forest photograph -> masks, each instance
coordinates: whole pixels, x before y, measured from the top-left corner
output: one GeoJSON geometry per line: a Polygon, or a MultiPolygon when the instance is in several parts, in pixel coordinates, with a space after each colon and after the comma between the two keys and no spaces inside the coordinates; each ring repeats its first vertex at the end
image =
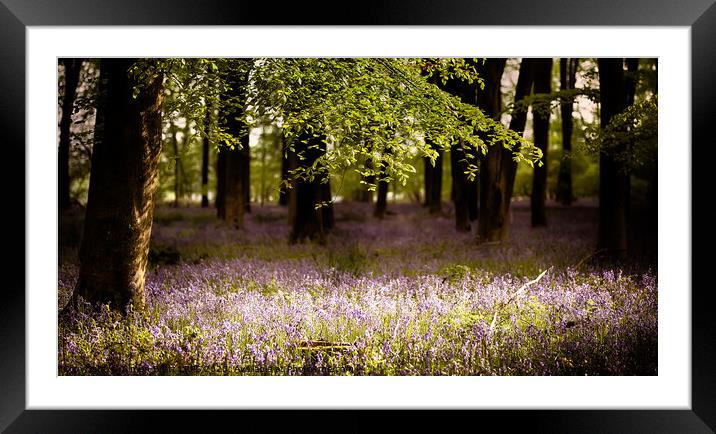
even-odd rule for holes
{"type": "Polygon", "coordinates": [[[139,58],[57,58],[57,325],[57,371],[62,376],[658,376],[658,214],[657,209],[658,58],[431,57],[139,58]]]}

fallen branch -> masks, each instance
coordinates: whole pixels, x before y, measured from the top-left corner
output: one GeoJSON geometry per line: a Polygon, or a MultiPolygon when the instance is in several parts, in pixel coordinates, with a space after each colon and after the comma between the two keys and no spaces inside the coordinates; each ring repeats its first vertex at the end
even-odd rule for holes
{"type": "Polygon", "coordinates": [[[498,306],[495,310],[492,321],[490,325],[489,333],[492,334],[494,329],[499,312],[506,306],[514,300],[530,286],[535,284],[539,282],[542,278],[552,267],[548,267],[534,279],[528,282],[523,285],[504,302],[498,306]]]}
{"type": "Polygon", "coordinates": [[[595,251],[586,256],[582,259],[575,265],[572,267],[575,269],[579,268],[584,262],[596,255],[606,251],[606,249],[599,249],[595,251]]]}

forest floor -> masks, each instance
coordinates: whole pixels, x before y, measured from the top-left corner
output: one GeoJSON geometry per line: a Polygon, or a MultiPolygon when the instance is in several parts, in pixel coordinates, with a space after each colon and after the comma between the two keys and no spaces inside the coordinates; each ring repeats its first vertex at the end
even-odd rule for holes
{"type": "MultiPolygon", "coordinates": [[[[456,233],[448,205],[441,216],[429,216],[425,208],[412,204],[389,204],[389,213],[384,220],[373,219],[370,204],[336,203],[336,227],[324,245],[306,244],[289,245],[286,208],[254,204],[242,230],[232,230],[215,219],[214,209],[158,207],[155,216],[146,286],[147,310],[122,317],[107,309],[85,306],[59,326],[59,367],[61,375],[616,375],[657,375],[657,283],[655,237],[638,233],[640,251],[623,264],[606,264],[595,254],[598,209],[587,199],[568,207],[549,204],[547,228],[530,228],[529,203],[514,202],[509,241],[497,244],[477,244],[474,233],[456,233]]],[[[78,272],[77,246],[81,229],[81,211],[60,215],[58,305],[65,305],[78,272]]]]}

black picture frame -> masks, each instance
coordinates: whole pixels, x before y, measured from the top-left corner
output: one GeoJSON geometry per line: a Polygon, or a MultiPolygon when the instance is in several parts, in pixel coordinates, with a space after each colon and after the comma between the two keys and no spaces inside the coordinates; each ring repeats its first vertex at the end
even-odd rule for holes
{"type": "MultiPolygon", "coordinates": [[[[26,410],[25,333],[26,318],[25,291],[25,242],[25,125],[26,115],[25,86],[26,67],[25,34],[26,26],[111,25],[440,25],[637,26],[685,26],[691,29],[692,198],[708,197],[705,184],[693,182],[693,174],[706,173],[707,158],[696,158],[696,153],[714,142],[711,126],[716,118],[716,86],[712,77],[716,77],[716,5],[713,0],[665,1],[636,0],[574,1],[550,0],[545,1],[515,0],[509,2],[457,0],[434,2],[368,1],[351,5],[325,2],[292,3],[268,10],[265,2],[127,0],[121,1],[101,0],[0,0],[0,135],[3,144],[5,201],[13,208],[5,211],[7,237],[12,243],[5,248],[5,277],[0,299],[0,430],[11,432],[142,432],[160,421],[163,433],[170,430],[212,432],[227,426],[230,430],[273,431],[277,422],[294,428],[288,431],[374,431],[380,413],[354,410],[317,411],[272,410],[270,414],[264,411],[88,410],[26,410]]],[[[458,428],[483,429],[495,423],[510,431],[524,426],[532,432],[714,432],[716,425],[716,328],[710,318],[714,299],[712,285],[693,278],[706,274],[708,255],[696,255],[708,240],[692,237],[692,288],[680,288],[691,292],[692,312],[691,410],[535,410],[405,411],[391,412],[391,421],[400,423],[404,430],[438,422],[442,432],[458,428]]],[[[692,211],[692,230],[707,227],[701,223],[709,215],[692,211]]]]}

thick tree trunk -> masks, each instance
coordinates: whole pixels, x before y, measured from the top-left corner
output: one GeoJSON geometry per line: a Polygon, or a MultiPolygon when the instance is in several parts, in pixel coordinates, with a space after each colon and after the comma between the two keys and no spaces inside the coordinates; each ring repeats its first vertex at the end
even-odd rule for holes
{"type": "Polygon", "coordinates": [[[432,184],[432,176],[433,166],[430,161],[426,156],[423,160],[424,160],[424,179],[423,177],[424,185],[424,191],[423,206],[428,207],[430,200],[430,191],[432,184]]]}
{"type": "Polygon", "coordinates": [[[226,156],[229,150],[229,149],[223,146],[219,146],[217,150],[217,163],[216,174],[217,178],[216,195],[215,203],[217,211],[217,218],[225,221],[226,215],[225,199],[226,181],[226,156]]]}
{"type": "MultiPolygon", "coordinates": [[[[511,186],[509,172],[512,162],[511,153],[499,144],[494,144],[488,151],[486,156],[482,158],[480,165],[479,200],[479,212],[477,238],[479,242],[488,241],[501,241],[507,237],[509,203],[511,192],[511,186]],[[505,155],[509,155],[509,164],[505,164],[505,155]]],[[[484,65],[478,65],[478,70],[485,82],[485,88],[478,93],[477,104],[486,115],[495,118],[499,115],[501,107],[500,98],[500,84],[503,71],[506,63],[506,59],[488,59],[484,65]]],[[[517,89],[517,97],[518,99],[524,72],[520,71],[517,89]]]]}
{"type": "Polygon", "coordinates": [[[237,147],[225,150],[226,155],[225,170],[224,200],[225,214],[224,219],[228,224],[237,229],[242,228],[246,209],[245,204],[246,197],[242,189],[244,182],[243,174],[245,157],[244,148],[248,146],[248,135],[241,136],[241,147],[237,147]]]}
{"type": "MultiPolygon", "coordinates": [[[[611,257],[622,257],[626,255],[628,244],[628,221],[630,186],[630,176],[618,161],[614,154],[624,150],[611,148],[609,152],[600,152],[599,224],[598,235],[598,249],[604,249],[611,257]]],[[[603,128],[611,121],[612,117],[622,112],[627,106],[627,88],[624,71],[624,60],[620,58],[599,58],[598,62],[600,82],[600,121],[603,128]]]]}
{"type": "MultiPolygon", "coordinates": [[[[292,182],[293,187],[289,192],[289,220],[291,228],[289,238],[290,244],[308,240],[324,243],[326,232],[333,227],[333,212],[330,191],[329,181],[323,183],[319,175],[312,180],[304,179],[296,179],[292,182]]],[[[289,151],[289,171],[300,167],[305,168],[312,166],[318,158],[326,152],[325,146],[309,146],[309,140],[317,140],[301,137],[295,143],[293,152],[289,151]],[[297,158],[299,153],[303,155],[304,159],[297,158]]]]}
{"type": "Polygon", "coordinates": [[[376,206],[374,212],[374,216],[379,219],[383,219],[387,208],[387,195],[389,187],[389,183],[381,179],[378,181],[377,190],[377,195],[376,206]]]}
{"type": "Polygon", "coordinates": [[[73,109],[82,63],[82,59],[60,59],[60,63],[64,66],[64,70],[65,86],[62,101],[62,112],[60,122],[60,134],[58,154],[58,205],[59,209],[65,209],[69,208],[71,203],[70,192],[69,158],[70,148],[70,131],[73,109]]]}
{"type": "MultiPolygon", "coordinates": [[[[533,227],[542,226],[547,226],[546,208],[545,204],[547,192],[548,156],[548,148],[550,113],[533,112],[534,116],[533,126],[534,132],[534,142],[535,146],[542,150],[542,166],[535,165],[534,169],[531,198],[531,223],[533,227]]],[[[547,94],[551,93],[552,58],[535,59],[534,82],[534,90],[535,94],[547,94]]]]}
{"type": "Polygon", "coordinates": [[[203,208],[208,208],[209,204],[208,195],[208,179],[209,157],[210,134],[211,128],[210,129],[211,113],[208,108],[207,111],[205,121],[205,132],[206,136],[203,138],[202,145],[202,155],[201,178],[202,193],[201,206],[203,208]]]}
{"type": "MultiPolygon", "coordinates": [[[[556,200],[563,205],[570,206],[573,200],[571,165],[572,157],[572,144],[573,120],[572,116],[573,108],[573,98],[567,99],[563,97],[560,106],[562,125],[562,137],[563,153],[559,168],[557,185],[556,200]]],[[[578,59],[574,59],[560,58],[560,90],[564,91],[573,89],[575,88],[578,59]]]]}
{"type": "Polygon", "coordinates": [[[114,309],[122,309],[131,301],[138,306],[144,306],[144,288],[161,146],[162,137],[161,108],[163,96],[161,76],[156,78],[133,99],[134,82],[128,78],[127,70],[134,63],[134,59],[110,58],[101,60],[102,100],[98,107],[98,121],[104,125],[97,133],[92,156],[92,166],[83,235],[79,253],[80,261],[79,277],[75,294],[91,302],[109,303],[114,309]]]}
{"type": "Polygon", "coordinates": [[[242,228],[244,219],[244,213],[250,210],[250,194],[249,190],[250,184],[249,168],[250,162],[249,137],[244,119],[245,86],[248,79],[246,75],[241,76],[235,75],[227,78],[231,91],[222,97],[228,107],[221,120],[228,133],[240,141],[232,148],[226,146],[221,149],[218,158],[217,208],[219,217],[235,228],[242,228]]]}
{"type": "Polygon", "coordinates": [[[471,231],[469,202],[470,196],[469,190],[471,187],[470,182],[464,173],[466,169],[466,163],[462,144],[457,144],[452,146],[450,152],[451,168],[453,192],[453,199],[455,211],[455,218],[456,230],[460,232],[467,232],[471,231]]]}

